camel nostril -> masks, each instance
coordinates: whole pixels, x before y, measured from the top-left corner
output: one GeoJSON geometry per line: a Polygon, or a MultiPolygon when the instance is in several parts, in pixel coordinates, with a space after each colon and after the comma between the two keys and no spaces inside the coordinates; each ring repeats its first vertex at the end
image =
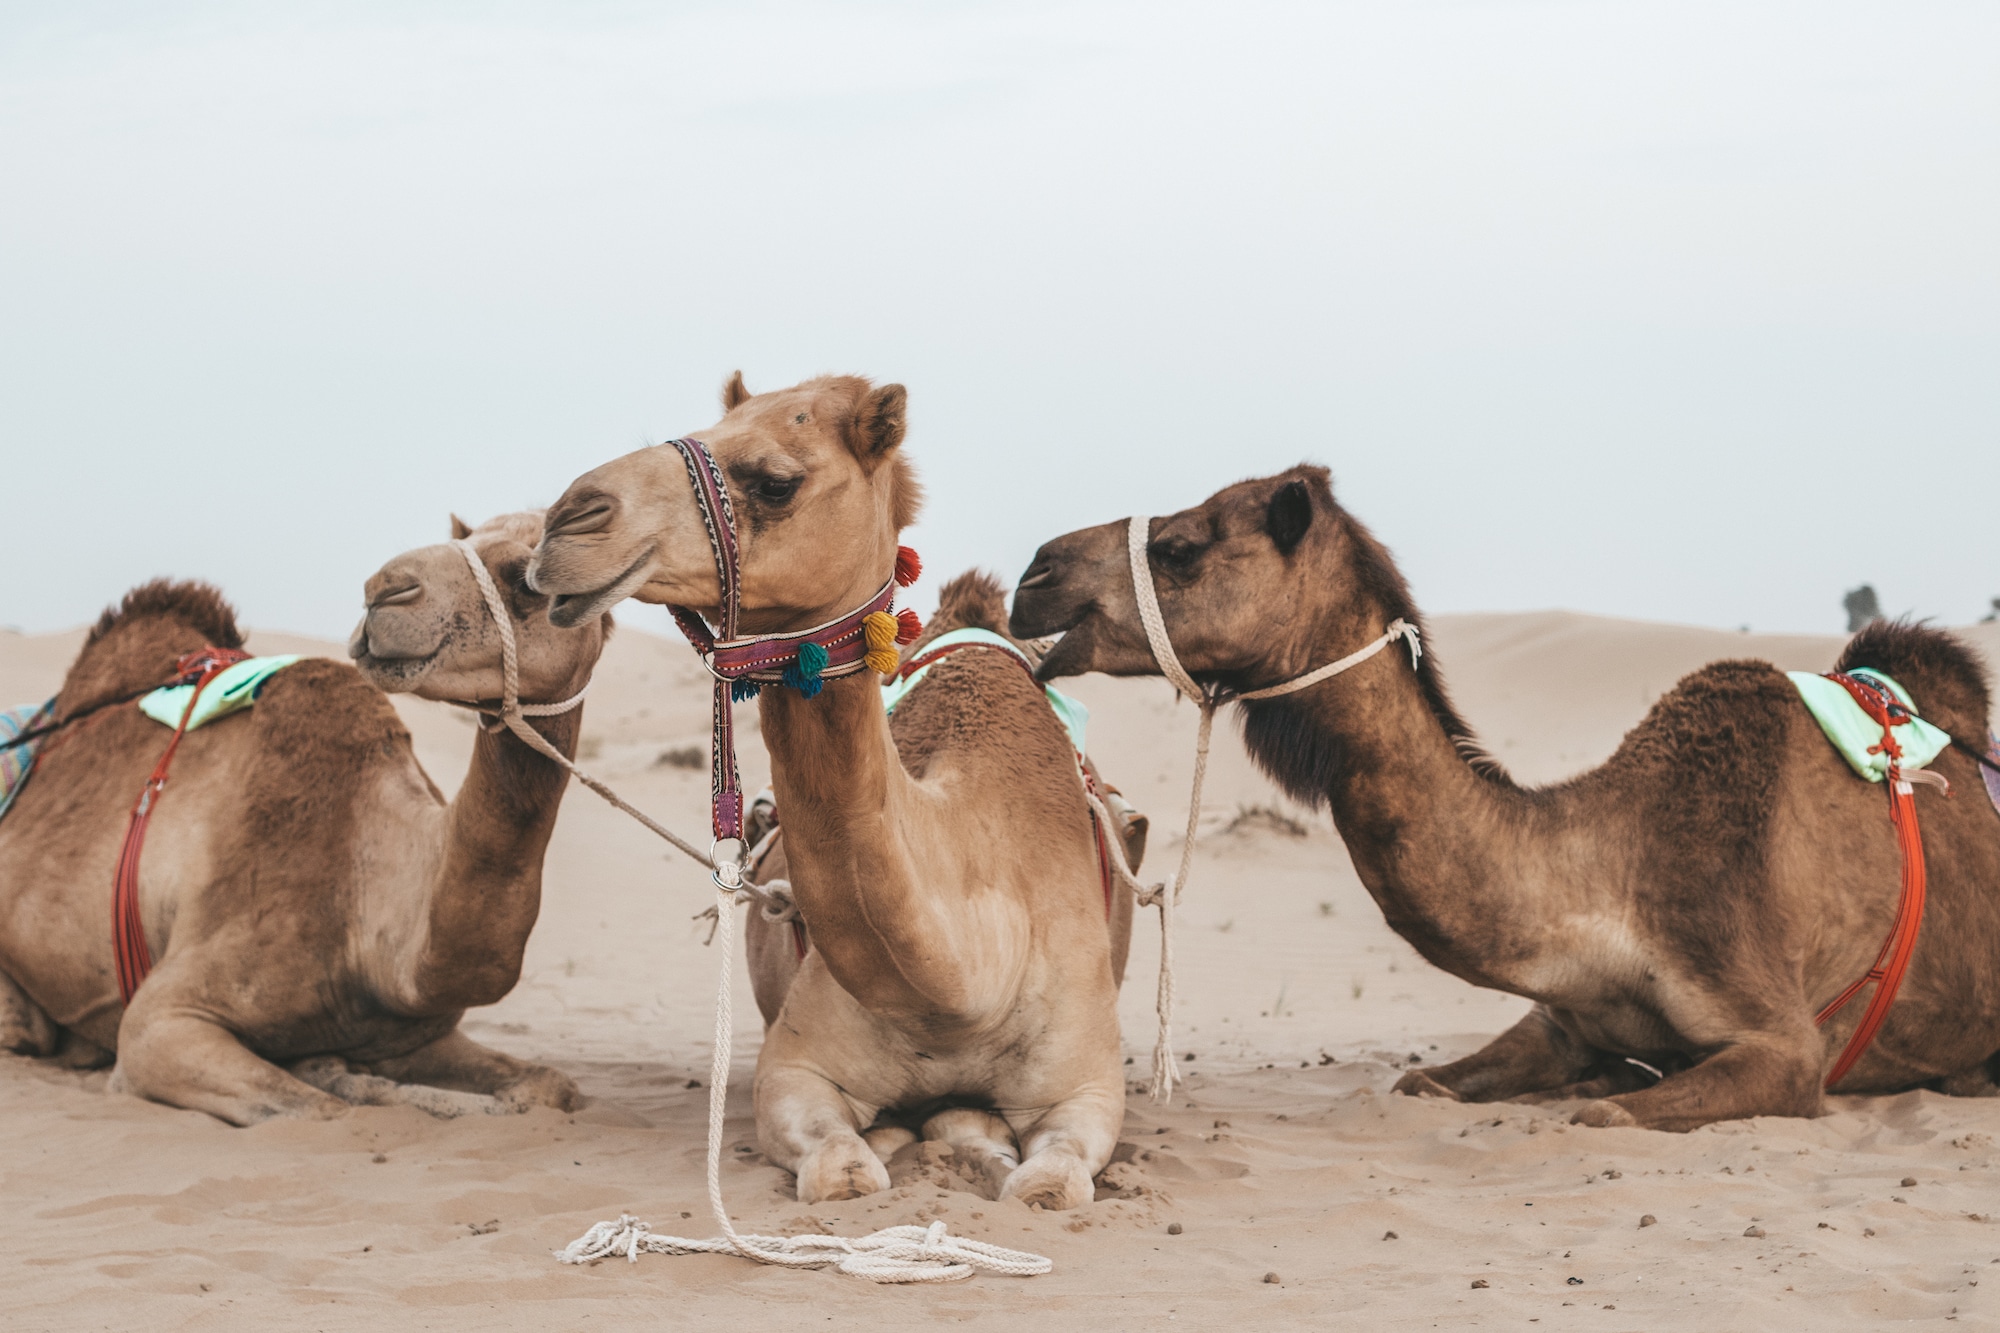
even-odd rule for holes
{"type": "Polygon", "coordinates": [[[583,535],[601,531],[609,526],[617,510],[616,502],[609,496],[598,496],[577,502],[577,507],[559,506],[557,511],[550,515],[545,529],[544,540],[556,537],[583,535]]]}
{"type": "Polygon", "coordinates": [[[368,600],[367,607],[371,611],[385,607],[406,605],[415,602],[422,594],[422,584],[410,584],[401,587],[387,588],[377,593],[368,600]]]}
{"type": "Polygon", "coordinates": [[[1017,585],[1017,590],[1030,590],[1046,586],[1056,581],[1055,570],[1050,562],[1038,561],[1026,572],[1017,585]]]}

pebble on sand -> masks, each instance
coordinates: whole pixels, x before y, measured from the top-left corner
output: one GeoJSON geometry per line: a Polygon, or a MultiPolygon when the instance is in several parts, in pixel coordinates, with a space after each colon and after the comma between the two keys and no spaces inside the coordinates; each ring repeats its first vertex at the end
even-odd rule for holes
{"type": "Polygon", "coordinates": [[[1178,1235],[1183,1234],[1184,1228],[1182,1223],[1177,1221],[1170,1223],[1167,1227],[1167,1234],[1172,1235],[1178,1235]]]}
{"type": "Polygon", "coordinates": [[[1384,1241],[1400,1239],[1398,1233],[1393,1230],[1386,1230],[1382,1238],[1384,1241]]]}
{"type": "Polygon", "coordinates": [[[1652,1214],[1644,1214],[1640,1219],[1638,1225],[1641,1228],[1652,1226],[1656,1224],[1658,1219],[1652,1214]]]}
{"type": "Polygon", "coordinates": [[[1281,1281],[1280,1275],[1274,1271],[1265,1273],[1262,1281],[1267,1284],[1279,1284],[1281,1281]]]}
{"type": "Polygon", "coordinates": [[[1906,1188],[1915,1187],[1919,1184],[1918,1180],[1914,1177],[1906,1176],[1901,1180],[1901,1186],[1906,1188]]]}
{"type": "Polygon", "coordinates": [[[1473,1279],[1470,1285],[1472,1289],[1482,1289],[1490,1287],[1489,1280],[1482,1278],[1473,1279]]]}
{"type": "Polygon", "coordinates": [[[1765,1237],[1766,1233],[1764,1229],[1755,1225],[1751,1225],[1742,1233],[1745,1237],[1761,1239],[1765,1237]]]}

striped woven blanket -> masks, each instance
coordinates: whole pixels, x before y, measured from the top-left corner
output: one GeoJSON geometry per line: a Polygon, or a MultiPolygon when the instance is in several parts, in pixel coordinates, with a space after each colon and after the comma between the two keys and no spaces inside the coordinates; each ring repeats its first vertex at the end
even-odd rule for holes
{"type": "Polygon", "coordinates": [[[0,712],[0,780],[0,816],[4,816],[32,770],[40,739],[36,738],[14,744],[6,744],[54,720],[55,699],[38,706],[25,706],[0,712]]]}

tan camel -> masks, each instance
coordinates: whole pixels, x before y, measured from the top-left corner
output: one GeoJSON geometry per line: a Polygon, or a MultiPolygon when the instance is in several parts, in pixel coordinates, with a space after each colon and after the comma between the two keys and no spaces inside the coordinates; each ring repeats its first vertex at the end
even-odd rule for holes
{"type": "MultiPolygon", "coordinates": [[[[917,1133],[950,1144],[958,1169],[1002,1195],[1061,1209],[1088,1202],[1123,1122],[1124,1088],[1115,998],[1130,908],[1110,914],[1073,750],[1037,685],[1003,651],[953,653],[885,719],[877,678],[865,673],[829,681],[815,699],[772,685],[758,699],[796,901],[810,925],[811,944],[759,1054],[754,1092],[759,1140],[767,1157],[795,1173],[801,1201],[854,1197],[887,1187],[886,1157],[917,1133]]],[[[806,628],[841,615],[875,595],[895,562],[898,530],[913,520],[921,495],[903,454],[905,389],[839,376],[752,398],[737,375],[725,387],[723,420],[699,434],[725,473],[740,535],[744,633],[806,628]]],[[[627,595],[713,611],[721,598],[715,560],[679,453],[666,446],[630,454],[579,477],[553,509],[530,579],[554,596],[558,622],[600,612],[627,595]]]]}
{"type": "MultiPolygon", "coordinates": [[[[281,1115],[336,1116],[352,1102],[408,1101],[440,1114],[580,1103],[568,1077],[482,1047],[457,1031],[464,1009],[499,1001],[514,985],[539,905],[542,859],[568,776],[508,733],[482,732],[459,796],[446,803],[421,767],[383,689],[438,699],[492,700],[501,693],[501,642],[461,551],[436,545],[398,556],[367,582],[368,611],[350,647],[358,666],[305,659],[272,676],[254,708],[187,733],[151,824],[139,878],[141,916],[155,968],[124,1008],[113,968],[109,894],[130,807],[171,733],[130,706],[103,709],[49,738],[0,836],[0,1047],[90,1065],[117,1059],[112,1086],[242,1125],[281,1115]]],[[[177,656],[206,645],[241,646],[233,612],[212,587],[160,581],[135,589],[93,629],[57,697],[62,718],[171,676],[177,656]]],[[[475,549],[511,603],[525,699],[567,700],[586,683],[609,629],[602,619],[557,630],[521,577],[541,528],[539,514],[516,514],[455,532],[475,549]]],[[[572,711],[536,723],[556,746],[573,751],[581,713],[572,711]]]]}
{"type": "MultiPolygon", "coordinates": [[[[1900,858],[1882,787],[1856,779],[1824,738],[1786,676],[1764,662],[1719,662],[1693,673],[1662,698],[1603,766],[1552,787],[1521,788],[1481,749],[1449,702],[1432,652],[1416,668],[1394,649],[1296,693],[1240,705],[1246,743],[1257,763],[1299,801],[1328,804],[1359,875],[1392,926],[1435,964],[1475,984],[1531,997],[1538,1006],[1515,1027],[1475,1055],[1401,1080],[1400,1091],[1472,1100],[1586,1097],[1578,1122],[1683,1130],[1728,1117],[1817,1114],[1825,1072],[1864,1012],[1857,1001],[1820,1031],[1815,1013],[1870,966],[1899,904],[1900,858]],[[1666,1072],[1657,1082],[1633,1060],[1666,1072]]],[[[1388,552],[1334,499],[1325,469],[1302,467],[1224,489],[1200,506],[1151,522],[1147,552],[1173,648],[1195,678],[1241,692],[1273,685],[1346,655],[1418,613],[1388,552]]],[[[1884,1027],[1836,1091],[1881,1093],[1941,1080],[1949,1088],[1985,1087],[2000,1037],[2000,824],[1970,760],[1950,750],[1936,762],[1960,796],[1919,796],[1931,894],[1914,962],[1884,1027]]],[[[1017,590],[1012,625],[1018,635],[1064,634],[1040,667],[1044,679],[1085,672],[1159,674],[1136,611],[1123,522],[1075,532],[1043,545],[1017,590]]],[[[1989,698],[1977,658],[1944,632],[1880,623],[1854,638],[1838,665],[1881,668],[1913,692],[1924,717],[1965,738],[1983,735],[1989,698]]]]}

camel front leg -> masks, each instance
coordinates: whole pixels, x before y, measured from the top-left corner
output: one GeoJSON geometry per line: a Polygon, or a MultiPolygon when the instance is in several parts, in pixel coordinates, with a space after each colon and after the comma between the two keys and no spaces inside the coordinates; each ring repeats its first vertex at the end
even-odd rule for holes
{"type": "Polygon", "coordinates": [[[1767,1115],[1809,1117],[1820,1114],[1823,1052],[1818,1033],[1809,1026],[1799,1033],[1757,1035],[1729,1046],[1646,1089],[1590,1102],[1574,1114],[1573,1123],[1597,1127],[1630,1126],[1685,1132],[1716,1121],[1767,1115]]]}
{"type": "Polygon", "coordinates": [[[27,1056],[44,1057],[54,1054],[60,1045],[61,1030],[35,1002],[5,972],[0,972],[0,1050],[27,1056]]]}
{"type": "Polygon", "coordinates": [[[553,1068],[522,1061],[482,1045],[456,1029],[404,1056],[370,1062],[366,1067],[370,1073],[399,1082],[492,1096],[503,1110],[523,1111],[538,1105],[565,1111],[577,1110],[585,1101],[573,1080],[553,1068]]]}
{"type": "Polygon", "coordinates": [[[1093,1179],[1109,1162],[1125,1117],[1123,1079],[1113,1088],[1090,1087],[1078,1092],[1026,1124],[1018,1112],[1007,1116],[1022,1147],[1022,1164],[1007,1176],[999,1195],[1051,1210],[1064,1210],[1090,1203],[1094,1197],[1093,1179]]]}
{"type": "Polygon", "coordinates": [[[1489,1102],[1553,1090],[1576,1082],[1592,1071],[1600,1053],[1578,1041],[1553,1020],[1545,1006],[1538,1005],[1513,1027],[1471,1056],[1427,1070],[1412,1070],[1405,1073],[1392,1090],[1403,1095],[1436,1097],[1469,1102],[1489,1102]]]}
{"type": "Polygon", "coordinates": [[[124,1017],[119,1031],[117,1063],[108,1087],[173,1106],[202,1111],[241,1127],[276,1117],[332,1118],[347,1113],[348,1104],[303,1082],[248,1050],[236,1035],[204,1016],[177,1011],[142,987],[124,1017]]]}
{"type": "Polygon", "coordinates": [[[998,1198],[1007,1180],[1018,1168],[1021,1158],[1012,1128],[1003,1117],[978,1108],[954,1107],[933,1115],[923,1125],[922,1136],[925,1140],[942,1142],[952,1149],[954,1166],[965,1176],[985,1182],[987,1197],[998,1198]]]}
{"type": "Polygon", "coordinates": [[[759,1147],[769,1160],[796,1175],[798,1201],[808,1203],[856,1198],[888,1188],[891,1181],[883,1161],[858,1131],[873,1123],[878,1108],[855,1106],[832,1081],[810,1068],[759,1061],[754,1100],[759,1147]]]}

